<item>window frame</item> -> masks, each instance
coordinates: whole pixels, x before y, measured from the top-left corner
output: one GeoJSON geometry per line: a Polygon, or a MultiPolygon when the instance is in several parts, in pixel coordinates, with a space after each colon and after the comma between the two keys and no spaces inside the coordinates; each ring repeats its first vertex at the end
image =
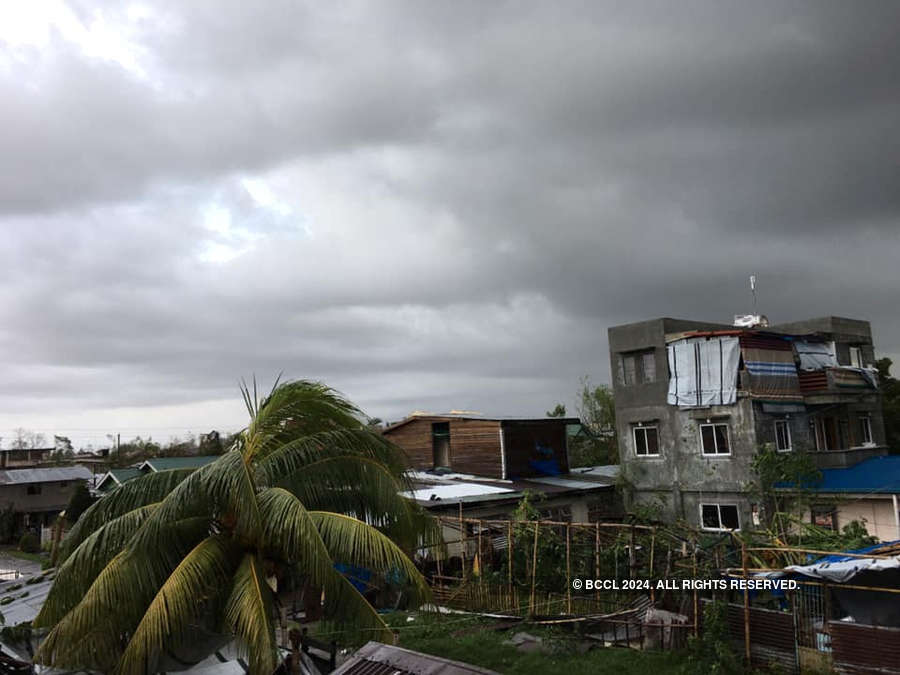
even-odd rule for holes
{"type": "Polygon", "coordinates": [[[861,437],[860,439],[862,447],[875,445],[874,438],[872,432],[871,415],[862,415],[858,417],[861,437]]]}
{"type": "Polygon", "coordinates": [[[706,457],[728,457],[732,456],[730,433],[728,422],[704,422],[699,425],[699,429],[701,456],[706,457]],[[710,453],[706,452],[703,436],[703,430],[707,427],[712,428],[715,451],[710,453]],[[716,437],[716,426],[725,427],[725,435],[727,447],[727,452],[719,452],[718,447],[718,440],[716,437]]]}
{"type": "Polygon", "coordinates": [[[858,345],[848,345],[848,354],[849,364],[851,367],[860,368],[864,367],[863,364],[863,358],[862,347],[858,345]]]}
{"type": "Polygon", "coordinates": [[[792,438],[790,428],[790,421],[787,419],[776,419],[774,422],[776,452],[790,452],[793,450],[792,443],[792,438]],[[785,437],[787,442],[786,447],[779,447],[779,425],[783,428],[785,437]]]}
{"type": "Polygon", "coordinates": [[[632,426],[632,436],[634,456],[640,458],[661,458],[659,442],[659,435],[658,424],[637,423],[632,426]],[[649,453],[649,445],[647,441],[647,431],[652,429],[656,435],[656,453],[649,453]],[[642,454],[638,452],[637,432],[640,430],[644,432],[644,445],[647,451],[642,454]]]}
{"type": "Polygon", "coordinates": [[[626,386],[633,386],[638,384],[637,367],[638,360],[634,351],[620,354],[621,363],[622,384],[626,386]],[[629,361],[631,366],[630,371],[630,378],[629,375],[629,361]]]}
{"type": "Polygon", "coordinates": [[[651,349],[640,352],[640,378],[642,384],[652,383],[657,381],[656,372],[656,349],[651,349]],[[651,364],[652,377],[648,377],[648,363],[651,364]]]}
{"type": "Polygon", "coordinates": [[[698,504],[700,529],[707,531],[728,532],[734,532],[741,531],[741,522],[739,504],[732,502],[701,502],[698,504]],[[715,528],[705,526],[703,518],[703,506],[712,506],[716,507],[718,517],[719,527],[715,528]],[[735,510],[736,519],[738,526],[737,528],[729,528],[723,527],[722,512],[722,507],[733,507],[735,510]]]}

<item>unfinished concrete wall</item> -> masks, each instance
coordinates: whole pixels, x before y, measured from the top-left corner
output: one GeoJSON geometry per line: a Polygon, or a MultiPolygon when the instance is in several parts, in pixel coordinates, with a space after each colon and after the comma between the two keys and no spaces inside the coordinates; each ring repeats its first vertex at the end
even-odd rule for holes
{"type": "Polygon", "coordinates": [[[872,498],[858,499],[847,501],[839,500],[836,506],[838,527],[842,528],[853,520],[864,522],[868,533],[882,541],[891,541],[900,539],[900,533],[897,528],[894,512],[892,499],[888,496],[884,498],[872,498]]]}

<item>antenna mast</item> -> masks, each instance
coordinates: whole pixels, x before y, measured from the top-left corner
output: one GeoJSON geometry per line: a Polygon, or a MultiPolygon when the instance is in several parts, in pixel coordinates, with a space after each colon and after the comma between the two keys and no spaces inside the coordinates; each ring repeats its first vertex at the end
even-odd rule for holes
{"type": "Polygon", "coordinates": [[[756,280],[756,274],[749,276],[750,288],[753,300],[753,314],[756,315],[758,314],[757,307],[756,281],[756,280]]]}

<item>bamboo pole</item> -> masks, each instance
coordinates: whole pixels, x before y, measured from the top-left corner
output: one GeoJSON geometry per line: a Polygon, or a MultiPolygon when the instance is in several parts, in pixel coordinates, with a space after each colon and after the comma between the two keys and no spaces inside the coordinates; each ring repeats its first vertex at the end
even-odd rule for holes
{"type": "Polygon", "coordinates": [[[635,531],[633,525],[630,530],[629,539],[629,578],[632,579],[635,577],[635,566],[636,562],[635,547],[635,531]]]}
{"type": "MultiPolygon", "coordinates": [[[[751,661],[750,617],[749,596],[749,591],[745,584],[743,601],[744,600],[744,630],[745,656],[749,667],[751,661]]],[[[747,567],[748,561],[748,556],[746,544],[742,541],[741,543],[742,555],[743,577],[745,581],[748,579],[748,571],[747,567]]]]}
{"type": "Polygon", "coordinates": [[[463,516],[463,510],[462,501],[459,504],[459,523],[461,547],[461,560],[462,566],[461,575],[463,580],[467,579],[466,564],[466,557],[467,542],[466,525],[463,516]]]}
{"type": "MultiPolygon", "coordinates": [[[[694,629],[694,636],[699,637],[699,598],[697,589],[694,587],[693,594],[693,607],[694,629]]],[[[695,546],[693,553],[692,560],[693,576],[695,580],[697,577],[697,550],[695,546]]]]}
{"type": "Polygon", "coordinates": [[[570,551],[571,527],[567,526],[566,529],[566,582],[567,604],[567,613],[572,614],[571,578],[570,551]]]}
{"type": "MultiPolygon", "coordinates": [[[[595,546],[595,579],[600,579],[600,526],[599,522],[596,523],[595,546]]],[[[600,597],[600,590],[598,589],[596,593],[596,598],[599,603],[600,597]]]]}
{"type": "Polygon", "coordinates": [[[651,581],[650,594],[651,602],[655,604],[655,584],[653,583],[654,573],[654,558],[655,550],[656,530],[654,527],[651,537],[651,541],[649,561],[649,567],[648,576],[651,581]]]}
{"type": "Polygon", "coordinates": [[[896,556],[886,555],[864,554],[859,554],[811,549],[787,547],[752,547],[745,550],[749,552],[790,552],[805,553],[821,555],[834,555],[842,557],[861,558],[886,559],[892,559],[896,556]]]}
{"type": "Polygon", "coordinates": [[[536,576],[537,552],[538,548],[539,526],[537,521],[534,522],[534,533],[531,582],[530,607],[530,613],[533,617],[535,613],[535,598],[536,576]]]}
{"type": "Polygon", "coordinates": [[[479,563],[479,573],[478,577],[480,586],[483,582],[484,555],[482,548],[482,543],[483,521],[479,521],[478,538],[477,546],[478,545],[477,559],[479,563]]]}
{"type": "Polygon", "coordinates": [[[508,574],[508,584],[510,604],[507,606],[511,608],[517,605],[513,598],[513,568],[514,560],[513,537],[513,532],[512,521],[507,521],[507,532],[508,574]]]}

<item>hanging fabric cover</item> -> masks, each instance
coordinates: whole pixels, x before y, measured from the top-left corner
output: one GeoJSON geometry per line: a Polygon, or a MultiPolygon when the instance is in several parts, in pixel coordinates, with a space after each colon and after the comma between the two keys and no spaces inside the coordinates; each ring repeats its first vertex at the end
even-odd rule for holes
{"type": "Polygon", "coordinates": [[[826,343],[812,343],[799,340],[795,340],[793,344],[800,362],[799,367],[801,371],[812,371],[830,367],[835,367],[838,365],[833,351],[833,345],[826,343]]]}
{"type": "Polygon", "coordinates": [[[789,341],[770,335],[749,333],[741,336],[740,341],[744,365],[749,374],[749,392],[754,398],[772,401],[802,401],[793,350],[789,341]]]}
{"type": "Polygon", "coordinates": [[[740,357],[739,341],[737,337],[725,336],[721,337],[702,337],[682,339],[669,344],[667,348],[670,376],[667,400],[669,404],[684,407],[702,407],[714,405],[730,405],[736,402],[737,374],[740,357]]]}

